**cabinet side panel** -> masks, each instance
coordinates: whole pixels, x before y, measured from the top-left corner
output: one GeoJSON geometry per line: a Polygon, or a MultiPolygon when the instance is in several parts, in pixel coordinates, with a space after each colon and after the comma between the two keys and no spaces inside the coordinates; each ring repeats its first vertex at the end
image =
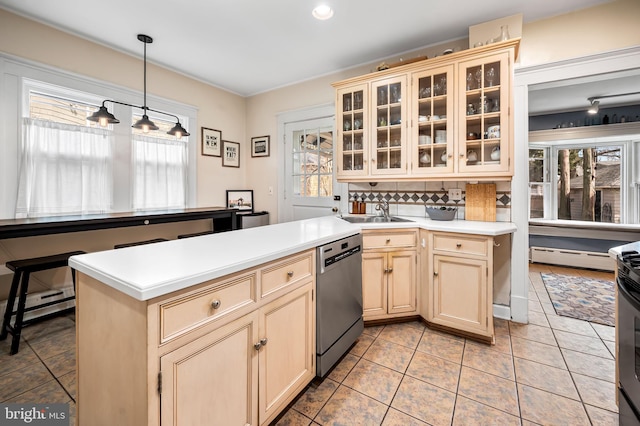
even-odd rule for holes
{"type": "Polygon", "coordinates": [[[127,296],[82,273],[77,273],[76,309],[77,405],[77,424],[97,426],[126,425],[136,426],[148,424],[147,409],[147,368],[146,303],[127,296]]]}

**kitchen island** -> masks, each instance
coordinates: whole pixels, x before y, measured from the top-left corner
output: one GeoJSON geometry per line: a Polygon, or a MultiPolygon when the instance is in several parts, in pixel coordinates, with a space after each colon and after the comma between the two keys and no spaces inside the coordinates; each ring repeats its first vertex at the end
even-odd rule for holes
{"type": "MultiPolygon", "coordinates": [[[[165,425],[184,421],[196,424],[268,424],[311,381],[315,373],[315,247],[361,232],[361,227],[334,217],[325,217],[134,247],[71,257],[70,264],[77,272],[77,384],[78,424],[165,425]]],[[[401,224],[393,223],[393,227],[411,227],[425,232],[434,227],[439,231],[470,233],[493,236],[514,233],[513,225],[458,221],[437,224],[425,219],[401,224]]],[[[372,224],[384,228],[390,224],[372,224]]]]}

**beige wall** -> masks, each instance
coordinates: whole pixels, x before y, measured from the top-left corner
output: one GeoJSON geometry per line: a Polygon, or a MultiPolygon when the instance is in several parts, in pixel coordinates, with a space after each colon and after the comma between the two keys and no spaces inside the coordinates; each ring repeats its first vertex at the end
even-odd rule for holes
{"type": "MultiPolygon", "coordinates": [[[[245,157],[249,152],[245,133],[246,99],[149,63],[147,71],[147,93],[198,107],[198,128],[189,128],[190,133],[197,135],[198,144],[197,167],[197,206],[222,206],[226,204],[225,189],[245,187],[246,160],[241,158],[241,169],[222,167],[220,158],[201,156],[200,126],[221,130],[224,139],[242,143],[241,154],[245,157]]],[[[0,52],[6,53],[132,89],[142,91],[142,61],[139,56],[133,57],[24,18],[0,9],[0,52]]]]}

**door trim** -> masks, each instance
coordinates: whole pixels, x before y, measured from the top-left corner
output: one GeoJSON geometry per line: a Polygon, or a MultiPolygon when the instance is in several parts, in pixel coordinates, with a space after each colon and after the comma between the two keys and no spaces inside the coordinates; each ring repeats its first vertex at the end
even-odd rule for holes
{"type": "MultiPolygon", "coordinates": [[[[285,135],[285,125],[293,123],[303,121],[325,118],[333,118],[335,115],[335,103],[331,103],[323,104],[277,114],[277,128],[276,143],[282,146],[285,135]]],[[[277,162],[278,168],[281,172],[278,175],[278,222],[283,222],[285,217],[282,207],[283,207],[285,184],[285,153],[283,149],[277,149],[278,155],[277,162]]],[[[346,206],[346,200],[340,201],[346,206]]],[[[335,142],[334,144],[334,156],[335,154],[335,142]]],[[[342,205],[340,209],[344,211],[342,205]]]]}

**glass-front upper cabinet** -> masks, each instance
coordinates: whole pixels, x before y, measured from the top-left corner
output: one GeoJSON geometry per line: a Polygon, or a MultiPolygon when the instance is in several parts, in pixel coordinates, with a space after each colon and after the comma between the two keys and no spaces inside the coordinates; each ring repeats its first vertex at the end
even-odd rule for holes
{"type": "Polygon", "coordinates": [[[368,102],[368,83],[358,85],[337,90],[337,116],[336,124],[338,136],[337,150],[338,176],[365,176],[369,173],[368,166],[369,153],[367,144],[369,119],[367,112],[368,102]]]}
{"type": "Polygon", "coordinates": [[[511,131],[508,120],[511,94],[509,90],[511,86],[509,64],[509,57],[507,53],[501,53],[463,62],[458,65],[459,79],[459,103],[457,112],[459,116],[459,155],[458,171],[463,172],[481,173],[486,172],[505,172],[509,170],[510,164],[509,142],[511,131]]]}
{"type": "Polygon", "coordinates": [[[412,74],[412,115],[411,174],[416,175],[426,175],[453,172],[454,166],[453,156],[454,152],[453,128],[454,116],[454,65],[417,72],[412,74]]]}
{"type": "Polygon", "coordinates": [[[406,144],[407,114],[407,106],[409,98],[406,86],[407,79],[405,75],[372,82],[371,87],[372,104],[371,109],[372,130],[371,141],[371,175],[401,175],[407,173],[406,144]]]}

